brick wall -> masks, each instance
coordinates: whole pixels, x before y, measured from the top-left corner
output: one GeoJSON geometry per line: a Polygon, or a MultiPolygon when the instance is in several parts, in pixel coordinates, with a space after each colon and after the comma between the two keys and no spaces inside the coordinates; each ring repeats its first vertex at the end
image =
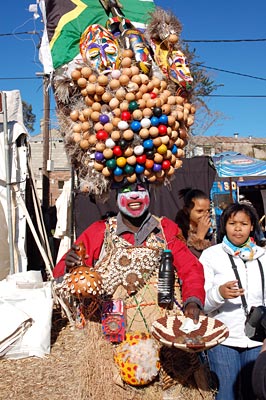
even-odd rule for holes
{"type": "Polygon", "coordinates": [[[55,202],[60,195],[62,191],[63,187],[63,183],[67,181],[71,178],[71,173],[68,169],[68,171],[54,171],[49,173],[50,181],[50,204],[52,207],[55,203],[55,202]]]}

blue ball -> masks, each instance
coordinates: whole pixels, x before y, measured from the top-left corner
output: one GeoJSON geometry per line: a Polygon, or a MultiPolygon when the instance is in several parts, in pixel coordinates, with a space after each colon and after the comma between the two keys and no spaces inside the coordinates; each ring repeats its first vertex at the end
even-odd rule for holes
{"type": "Polygon", "coordinates": [[[134,120],[130,125],[130,128],[134,131],[132,132],[137,132],[141,129],[141,125],[139,121],[134,120]]]}
{"type": "Polygon", "coordinates": [[[135,172],[138,174],[140,174],[144,172],[145,168],[143,165],[137,164],[136,164],[135,168],[135,172]]]}
{"type": "Polygon", "coordinates": [[[162,114],[159,119],[159,123],[162,124],[167,125],[168,123],[168,116],[164,114],[162,114]]]}
{"type": "Polygon", "coordinates": [[[159,118],[155,117],[157,116],[152,116],[154,117],[151,117],[150,122],[151,120],[151,125],[154,126],[158,126],[159,124],[159,118]]]}
{"type": "Polygon", "coordinates": [[[153,147],[153,140],[151,139],[147,139],[143,141],[143,145],[144,149],[152,149],[153,147]]]}
{"type": "Polygon", "coordinates": [[[176,154],[178,149],[176,145],[174,144],[171,149],[172,154],[176,154]]]}
{"type": "Polygon", "coordinates": [[[114,170],[113,172],[115,176],[121,176],[123,173],[123,169],[117,166],[114,170]]]}

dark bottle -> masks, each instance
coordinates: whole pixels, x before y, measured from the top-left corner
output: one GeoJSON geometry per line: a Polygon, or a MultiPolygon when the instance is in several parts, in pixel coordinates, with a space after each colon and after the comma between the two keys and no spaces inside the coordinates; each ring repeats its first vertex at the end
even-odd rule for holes
{"type": "Polygon", "coordinates": [[[173,260],[172,251],[167,249],[163,251],[159,270],[158,281],[158,303],[161,307],[168,308],[172,308],[173,304],[174,292],[174,279],[173,260]]]}

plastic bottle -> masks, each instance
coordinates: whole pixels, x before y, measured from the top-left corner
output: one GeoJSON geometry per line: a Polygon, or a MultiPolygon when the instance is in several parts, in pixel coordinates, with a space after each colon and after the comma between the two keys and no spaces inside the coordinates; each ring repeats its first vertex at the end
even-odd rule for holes
{"type": "Polygon", "coordinates": [[[158,303],[161,307],[168,308],[172,308],[174,295],[174,279],[173,260],[172,251],[167,249],[163,251],[159,270],[158,281],[158,303]]]}

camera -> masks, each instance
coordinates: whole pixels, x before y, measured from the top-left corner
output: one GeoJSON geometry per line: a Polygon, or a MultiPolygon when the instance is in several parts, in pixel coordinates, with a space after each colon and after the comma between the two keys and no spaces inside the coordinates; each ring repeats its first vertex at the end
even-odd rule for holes
{"type": "Polygon", "coordinates": [[[245,332],[246,336],[253,340],[262,342],[266,337],[266,307],[264,306],[259,306],[255,307],[251,307],[251,309],[247,317],[245,325],[245,332]]]}

